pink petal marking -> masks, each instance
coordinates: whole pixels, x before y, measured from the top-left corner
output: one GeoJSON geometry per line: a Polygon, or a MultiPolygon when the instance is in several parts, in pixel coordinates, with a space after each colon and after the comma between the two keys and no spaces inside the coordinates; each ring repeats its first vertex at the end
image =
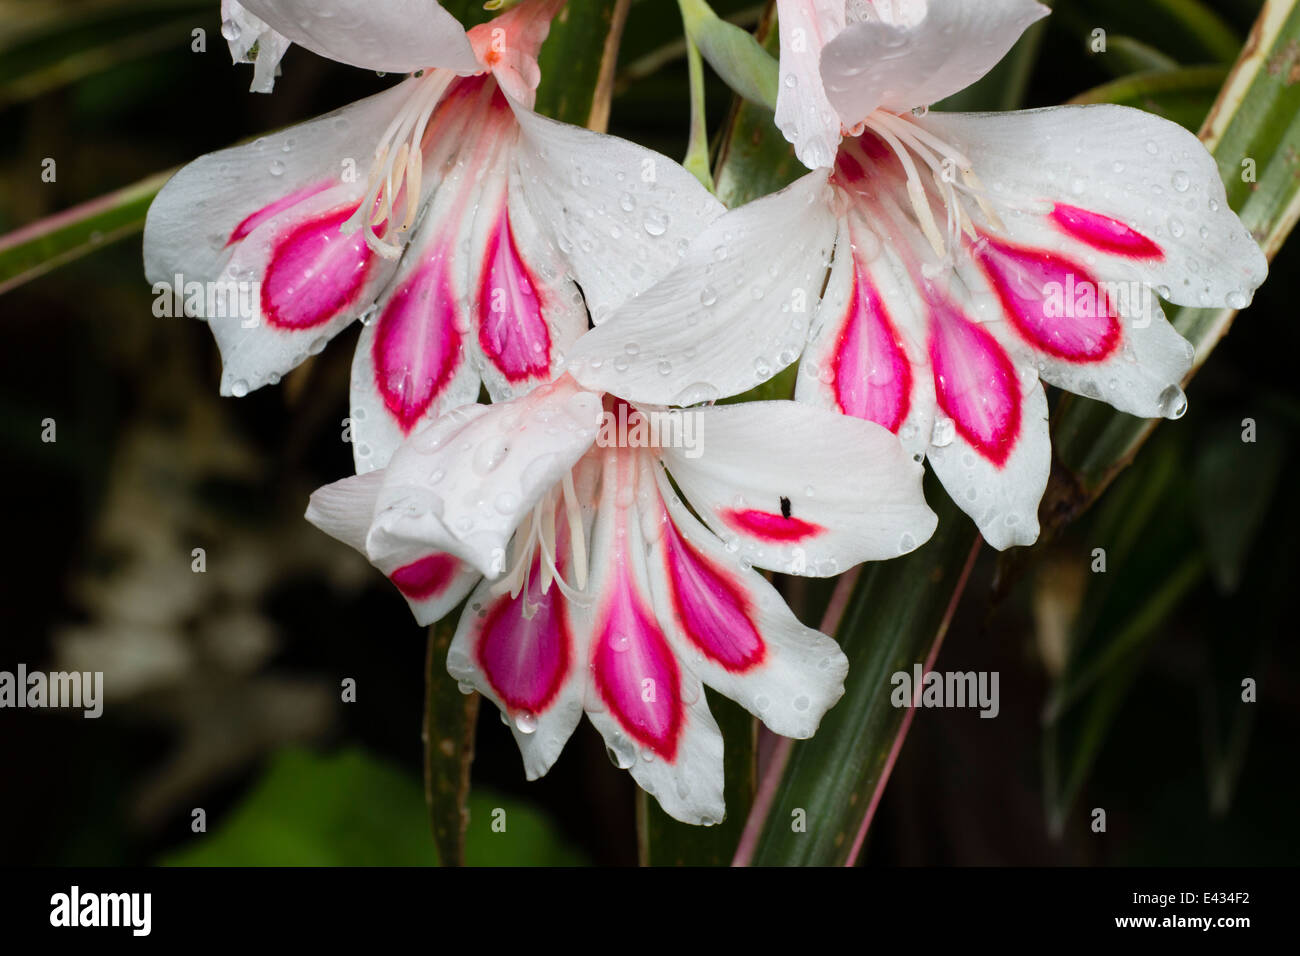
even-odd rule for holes
{"type": "Polygon", "coordinates": [[[479,292],[479,342],[487,358],[513,383],[548,374],[551,360],[550,335],[543,313],[539,292],[519,254],[509,219],[508,206],[504,204],[489,239],[479,292]]]}
{"type": "Polygon", "coordinates": [[[683,722],[679,666],[663,634],[634,591],[621,564],[616,568],[612,594],[596,629],[592,660],[592,674],[595,686],[610,711],[629,735],[666,761],[675,759],[683,722]]]}
{"type": "Polygon", "coordinates": [[[554,586],[543,595],[537,583],[539,567],[535,562],[533,578],[526,592],[516,599],[504,594],[488,612],[482,626],[476,650],[478,664],[494,690],[510,710],[536,714],[545,710],[555,698],[569,672],[572,645],[564,600],[554,586]],[[526,605],[532,613],[531,619],[525,616],[526,605]]]}
{"type": "Polygon", "coordinates": [[[930,302],[931,329],[929,346],[938,403],[943,412],[954,421],[957,432],[984,457],[998,467],[1005,464],[1017,442],[1021,423],[1021,392],[1016,372],[1007,354],[988,331],[965,317],[959,310],[946,300],[934,298],[930,302]]]}
{"type": "Polygon", "coordinates": [[[753,613],[743,588],[683,540],[675,524],[668,519],[664,539],[664,554],[673,601],[681,627],[687,637],[707,655],[731,672],[744,672],[761,663],[766,656],[766,647],[753,622],[753,613]]]}
{"type": "Polygon", "coordinates": [[[1121,325],[1104,287],[1084,267],[1052,252],[1024,248],[986,236],[972,246],[972,253],[988,275],[1012,324],[1029,343],[1049,354],[1068,361],[1082,363],[1102,361],[1113,353],[1121,341],[1121,325]]]}
{"type": "Polygon", "coordinates": [[[262,312],[270,325],[287,330],[309,329],[333,319],[354,303],[366,280],[374,257],[360,232],[350,236],[340,233],[340,226],[355,212],[353,207],[335,210],[301,223],[276,241],[261,287],[262,312]]]}
{"type": "Polygon", "coordinates": [[[423,600],[440,595],[453,580],[459,567],[459,562],[453,556],[443,553],[434,553],[397,569],[390,575],[390,579],[405,596],[414,600],[423,600]]]}
{"type": "Polygon", "coordinates": [[[376,386],[387,408],[407,434],[448,384],[454,374],[460,354],[460,335],[456,327],[456,300],[447,270],[447,252],[439,252],[410,275],[389,301],[378,320],[372,347],[372,355],[376,386]]]}
{"type": "Polygon", "coordinates": [[[1164,259],[1163,250],[1151,240],[1118,220],[1074,206],[1057,203],[1050,217],[1061,231],[1101,251],[1133,259],[1164,259]]]}
{"type": "Polygon", "coordinates": [[[833,358],[833,387],[838,407],[842,413],[875,422],[896,433],[906,418],[910,407],[912,373],[903,346],[877,291],[865,275],[855,255],[853,267],[853,285],[846,317],[833,358]]]}
{"type": "Polygon", "coordinates": [[[845,149],[841,149],[837,155],[833,175],[834,181],[837,185],[850,186],[861,182],[867,178],[862,165],[852,154],[845,149]]]}
{"type": "Polygon", "coordinates": [[[719,512],[725,522],[741,532],[775,543],[796,542],[823,533],[826,529],[822,526],[793,517],[786,517],[782,514],[752,509],[724,509],[719,512]]]}
{"type": "Polygon", "coordinates": [[[302,188],[281,198],[254,212],[240,222],[232,232],[226,244],[228,246],[244,238],[260,225],[281,212],[329,188],[332,184],[330,179],[302,188]]]}

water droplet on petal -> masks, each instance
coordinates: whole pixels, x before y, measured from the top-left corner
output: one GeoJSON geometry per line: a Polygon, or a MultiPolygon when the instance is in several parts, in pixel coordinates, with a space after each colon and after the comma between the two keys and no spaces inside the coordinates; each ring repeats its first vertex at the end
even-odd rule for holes
{"type": "Polygon", "coordinates": [[[1170,419],[1179,419],[1185,414],[1187,407],[1187,401],[1184,393],[1178,385],[1171,385],[1162,392],[1158,400],[1158,406],[1162,415],[1170,419]]]}
{"type": "Polygon", "coordinates": [[[521,711],[514,716],[514,725],[519,732],[527,735],[535,732],[538,725],[537,717],[531,713],[525,711],[521,711]]]}

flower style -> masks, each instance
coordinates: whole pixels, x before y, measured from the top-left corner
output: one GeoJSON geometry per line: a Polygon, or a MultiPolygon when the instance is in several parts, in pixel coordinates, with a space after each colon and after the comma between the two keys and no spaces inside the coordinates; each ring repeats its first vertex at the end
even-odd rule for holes
{"type": "Polygon", "coordinates": [[[994,548],[1031,543],[1038,537],[1037,507],[1048,479],[1051,453],[1043,382],[1098,399],[1134,415],[1178,418],[1186,408],[1180,384],[1191,367],[1194,349],[1168,324],[1153,294],[1186,306],[1244,308],[1268,271],[1262,252],[1228,206],[1215,163],[1194,135],[1158,117],[1114,105],[1063,107],[999,114],[942,114],[927,107],[984,75],[1047,9],[1031,0],[779,0],[781,59],[777,122],[812,171],[786,189],[711,221],[677,268],[569,354],[577,369],[586,355],[615,351],[619,340],[640,342],[658,314],[686,313],[696,339],[710,344],[687,354],[692,336],[662,340],[616,367],[588,371],[591,387],[637,387],[647,401],[668,401],[690,381],[731,390],[766,379],[802,355],[795,399],[876,422],[896,433],[918,460],[923,457],[994,548]],[[708,363],[728,353],[734,382],[708,378],[708,363]],[[818,300],[810,323],[799,311],[807,300],[818,300]]]}
{"type": "Polygon", "coordinates": [[[365,322],[353,363],[351,395],[354,458],[359,472],[383,466],[400,440],[446,410],[476,400],[481,384],[499,401],[551,380],[569,347],[588,327],[588,308],[596,321],[675,265],[688,239],[723,208],[694,178],[671,160],[631,143],[543,118],[530,109],[540,74],[535,57],[563,0],[529,0],[468,32],[431,0],[240,0],[239,34],[258,35],[258,56],[291,42],[356,67],[414,74],[390,89],[317,119],[192,162],[168,183],[150,209],[145,232],[145,269],[152,281],[252,286],[248,311],[218,306],[206,316],[223,355],[222,394],[240,396],[280,378],[359,316],[365,322]]]}
{"type": "Polygon", "coordinates": [[[847,660],[832,639],[802,625],[756,567],[826,576],[927,540],[937,522],[920,493],[921,469],[887,431],[872,423],[786,401],[671,410],[648,408],[585,389],[568,373],[508,403],[463,405],[416,432],[399,447],[388,467],[331,484],[314,493],[306,517],[323,530],[365,554],[399,588],[422,625],[437,620],[470,594],[446,662],[466,692],[477,689],[499,706],[519,745],[529,780],[547,772],[585,711],[604,738],[613,759],[680,821],[710,824],[724,816],[722,739],[702,692],[703,683],[734,699],[782,735],[807,738],[842,693],[847,660]]]}

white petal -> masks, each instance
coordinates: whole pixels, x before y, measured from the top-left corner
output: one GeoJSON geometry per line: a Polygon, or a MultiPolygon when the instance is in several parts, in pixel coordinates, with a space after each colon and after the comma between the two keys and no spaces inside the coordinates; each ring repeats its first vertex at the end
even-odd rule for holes
{"type": "Polygon", "coordinates": [[[517,172],[512,163],[506,200],[509,217],[493,220],[481,215],[476,218],[474,248],[481,251],[477,257],[473,297],[476,313],[476,347],[481,358],[482,376],[493,401],[507,401],[556,376],[569,350],[588,329],[588,314],[581,293],[568,274],[565,260],[552,245],[546,225],[539,222],[525,200],[517,172]]]}
{"type": "Polygon", "coordinates": [[[375,564],[394,585],[408,603],[417,624],[427,626],[439,620],[458,606],[483,578],[478,571],[451,555],[441,552],[429,552],[407,560],[390,559],[375,564]]]}
{"type": "Polygon", "coordinates": [[[1038,362],[1040,377],[1047,383],[1071,392],[1106,402],[1118,410],[1135,416],[1179,418],[1186,411],[1186,403],[1180,386],[1191,369],[1195,349],[1169,323],[1156,302],[1152,302],[1148,312],[1138,319],[1124,317],[1125,345],[1105,362],[1086,365],[1059,360],[1009,344],[1009,351],[1023,362],[1038,362]]]}
{"type": "Polygon", "coordinates": [[[399,73],[411,72],[430,67],[442,67],[467,74],[481,70],[462,24],[432,0],[240,0],[245,8],[288,39],[318,54],[359,68],[399,73]]]}
{"type": "Polygon", "coordinates": [[[305,516],[308,521],[329,535],[364,554],[366,537],[374,517],[376,503],[385,478],[385,471],[379,470],[365,475],[351,476],[320,488],[313,492],[305,516]]]}
{"type": "Polygon", "coordinates": [[[360,475],[385,466],[408,434],[417,432],[451,409],[474,403],[480,392],[480,380],[466,359],[464,347],[457,342],[447,357],[442,352],[444,341],[438,336],[459,335],[454,326],[440,321],[437,308],[431,303],[423,327],[430,335],[402,350],[401,364],[389,367],[390,383],[381,385],[379,366],[390,339],[379,337],[380,317],[386,312],[386,300],[381,298],[378,310],[362,331],[353,357],[350,394],[351,437],[356,470],[360,475]],[[413,404],[401,403],[401,397],[419,389],[430,392],[430,400],[412,417],[413,404]],[[402,384],[394,387],[390,377],[402,376],[402,384]],[[444,356],[451,362],[445,370],[441,367],[444,356]]]}
{"type": "Polygon", "coordinates": [[[406,83],[322,117],[244,145],[204,156],[184,168],[164,186],[147,214],[144,239],[144,268],[156,291],[178,289],[183,301],[194,288],[223,355],[222,394],[241,394],[277,380],[368,308],[394,266],[369,252],[358,236],[344,236],[335,225],[360,203],[364,182],[344,180],[348,162],[365,165],[357,146],[369,150],[413,88],[406,83]],[[219,300],[215,309],[208,298],[229,287],[238,300],[219,300]]]}
{"type": "Polygon", "coordinates": [[[1034,207],[1030,212],[1001,214],[1011,238],[1024,244],[1065,252],[1092,268],[1101,280],[1131,279],[1155,286],[1162,297],[1184,306],[1244,308],[1267,274],[1267,263],[1258,246],[1229,207],[1215,161],[1195,136],[1173,123],[1135,109],[1109,105],[1091,105],[999,114],[931,114],[917,122],[965,153],[993,200],[1034,207]],[[1106,229],[1126,231],[1122,243],[1106,242],[1106,229]],[[1071,230],[1066,224],[1081,217],[1086,217],[1071,230]]]}
{"type": "Polygon", "coordinates": [[[821,57],[821,73],[827,95],[845,127],[853,128],[877,108],[897,113],[929,105],[971,85],[1000,61],[1027,27],[1051,11],[1033,0],[933,0],[906,4],[876,3],[869,18],[849,25],[826,44],[821,57]]]}
{"type": "Polygon", "coordinates": [[[829,167],[833,165],[841,134],[840,120],[827,98],[822,82],[819,63],[824,45],[845,27],[844,2],[821,3],[814,0],[777,0],[780,45],[779,84],[775,115],[776,124],[795,147],[796,155],[808,168],[829,167]]]}
{"type": "Polygon", "coordinates": [[[723,739],[708,709],[700,678],[677,656],[654,612],[646,564],[646,547],[636,501],[644,492],[638,486],[640,452],[611,448],[603,451],[604,473],[599,509],[593,529],[587,607],[575,607],[575,626],[587,631],[589,647],[586,711],[607,744],[611,757],[674,818],[689,823],[715,824],[723,818],[723,739]]]}
{"type": "Polygon", "coordinates": [[[484,581],[470,598],[447,656],[447,669],[453,678],[478,690],[501,710],[521,751],[527,779],[542,777],[552,766],[582,717],[586,675],[585,632],[573,627],[566,603],[557,586],[542,595],[534,578],[527,595],[495,594],[492,583],[484,581]],[[525,601],[532,612],[532,618],[525,617],[525,601]]]}
{"type": "Polygon", "coordinates": [[[999,551],[1017,545],[1033,545],[1039,534],[1037,511],[1050,474],[1051,454],[1046,395],[1031,367],[1021,366],[1016,370],[1020,389],[1019,425],[1006,458],[1000,463],[991,462],[951,421],[939,415],[927,457],[930,466],[954,502],[975,521],[986,541],[999,551]]]}
{"type": "MultiPolygon", "coordinates": [[[[1051,455],[1046,399],[1032,363],[1018,361],[1008,348],[1004,336],[1013,334],[997,312],[993,321],[981,321],[980,304],[993,297],[988,292],[982,301],[964,282],[954,280],[950,271],[932,281],[913,276],[913,316],[902,321],[923,323],[927,364],[912,363],[916,402],[932,409],[925,414],[933,421],[925,453],[935,474],[942,480],[952,500],[974,519],[990,544],[999,549],[1035,541],[1038,534],[1037,509],[1049,476],[1051,455]]],[[[913,240],[914,259],[924,241],[918,235],[896,238],[894,250],[907,238],[913,240]]],[[[895,318],[908,316],[902,298],[895,298],[895,318]]],[[[881,276],[884,270],[872,269],[872,276],[881,276]]]]}
{"type": "MultiPolygon", "coordinates": [[[[385,465],[405,436],[416,433],[450,409],[477,401],[481,375],[471,366],[471,356],[478,356],[476,310],[478,272],[484,256],[478,210],[504,208],[505,183],[497,156],[507,151],[512,121],[504,125],[485,116],[477,123],[457,113],[462,100],[452,95],[440,108],[450,112],[441,118],[454,142],[433,145],[423,187],[429,194],[391,281],[381,294],[363,332],[353,359],[351,393],[354,456],[358,472],[385,465]]],[[[482,104],[482,97],[475,97],[465,105],[482,104]]]]}
{"type": "MultiPolygon", "coordinates": [[[[418,624],[426,626],[441,618],[463,600],[480,578],[478,573],[450,555],[426,552],[417,547],[404,552],[394,552],[375,565],[389,578],[409,604],[418,624]]],[[[313,493],[306,514],[307,520],[325,532],[362,553],[366,554],[366,541],[386,475],[385,470],[377,470],[364,475],[350,477],[323,487],[313,493]]]]}
{"type": "Polygon", "coordinates": [[[539,116],[516,102],[511,102],[523,131],[516,178],[520,195],[539,223],[545,226],[583,292],[595,323],[600,324],[615,307],[645,290],[676,265],[690,240],[710,221],[722,213],[724,208],[693,176],[667,157],[626,141],[539,116]]]}
{"type": "Polygon", "coordinates": [[[800,623],[775,588],[763,577],[730,552],[688,510],[672,490],[659,469],[659,499],[642,505],[642,524],[659,536],[648,568],[658,617],[679,655],[706,684],[747,708],[776,733],[802,739],[812,737],[823,714],[842,696],[849,663],[834,640],[800,623]]]}
{"type": "Polygon", "coordinates": [[[810,173],[783,190],[731,211],[708,225],[691,244],[682,262],[654,286],[620,308],[606,322],[584,336],[570,353],[570,368],[583,384],[635,401],[658,404],[692,404],[745,392],[794,362],[803,346],[824,278],[838,223],[831,209],[826,169],[810,173]]]}
{"type": "Polygon", "coordinates": [[[490,406],[464,406],[445,415],[403,443],[391,459],[366,551],[376,563],[414,543],[428,550],[444,551],[458,556],[492,579],[505,572],[506,546],[518,525],[586,452],[596,438],[601,418],[601,396],[583,391],[567,376],[514,401],[490,406]]]}
{"type": "Polygon", "coordinates": [[[401,438],[451,407],[476,400],[480,377],[494,401],[507,401],[554,377],[564,353],[588,326],[581,296],[530,210],[521,200],[511,172],[519,126],[493,80],[463,80],[448,93],[431,123],[438,130],[425,154],[425,201],[396,275],[377,303],[372,326],[363,333],[353,371],[354,445],[359,470],[384,464],[401,438]]]}
{"type": "Polygon", "coordinates": [[[901,220],[884,243],[860,221],[851,217],[851,255],[857,289],[844,277],[830,299],[796,390],[797,398],[895,426],[909,452],[926,455],[954,501],[970,514],[995,548],[1031,543],[1038,537],[1037,509],[1051,466],[1045,395],[1034,371],[1037,362],[1007,340],[1013,333],[997,298],[977,268],[960,257],[959,279],[950,268],[933,275],[917,274],[932,253],[914,222],[901,220]],[[907,379],[907,415],[898,421],[900,397],[891,387],[907,379]]]}
{"type": "Polygon", "coordinates": [[[841,222],[828,284],[819,303],[808,345],[801,359],[795,393],[795,400],[878,423],[898,435],[905,449],[914,455],[924,454],[932,430],[934,408],[929,361],[925,346],[928,336],[915,284],[894,251],[855,217],[841,222]]]}
{"type": "Polygon", "coordinates": [[[1180,417],[1187,408],[1180,385],[1191,369],[1195,349],[1166,320],[1154,292],[1140,283],[1108,283],[1094,279],[1086,267],[1039,249],[1019,249],[995,238],[987,238],[973,247],[976,263],[964,257],[959,268],[972,302],[972,314],[981,319],[1018,365],[1035,366],[1044,382],[1087,397],[1102,400],[1122,411],[1145,417],[1180,417]]]}
{"type": "Polygon", "coordinates": [[[921,488],[922,467],[909,456],[896,437],[874,423],[793,402],[756,402],[687,410],[683,413],[697,416],[698,453],[684,448],[662,448],[661,455],[678,487],[699,516],[748,563],[786,573],[831,576],[865,560],[888,559],[915,549],[931,536],[938,520],[925,503],[921,488]]]}

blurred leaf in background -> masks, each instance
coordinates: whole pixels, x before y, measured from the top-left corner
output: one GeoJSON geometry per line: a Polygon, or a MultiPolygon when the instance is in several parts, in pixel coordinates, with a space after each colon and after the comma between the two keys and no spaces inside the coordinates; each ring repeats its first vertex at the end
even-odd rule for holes
{"type": "MultiPolygon", "coordinates": [[[[273,756],[264,774],[225,821],[208,820],[211,831],[162,858],[163,865],[188,866],[412,866],[437,865],[437,854],[429,837],[427,813],[418,781],[360,750],[351,748],[325,755],[298,749],[286,749],[273,756]]],[[[467,863],[484,866],[569,866],[583,864],[582,856],[567,846],[543,815],[527,805],[479,789],[471,802],[471,824],[468,831],[467,863]]]]}

